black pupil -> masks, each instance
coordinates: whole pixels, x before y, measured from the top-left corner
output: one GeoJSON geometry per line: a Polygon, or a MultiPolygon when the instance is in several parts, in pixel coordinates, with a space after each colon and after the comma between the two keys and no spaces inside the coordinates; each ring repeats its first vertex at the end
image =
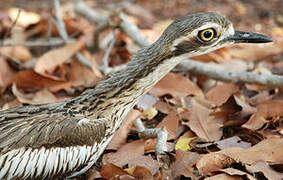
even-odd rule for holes
{"type": "Polygon", "coordinates": [[[210,31],[205,31],[203,35],[205,38],[211,38],[212,34],[212,32],[210,31]]]}

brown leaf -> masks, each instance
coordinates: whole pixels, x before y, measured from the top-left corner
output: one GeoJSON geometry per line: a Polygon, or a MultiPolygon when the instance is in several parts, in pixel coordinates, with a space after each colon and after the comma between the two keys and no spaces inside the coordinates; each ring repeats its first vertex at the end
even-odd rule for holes
{"type": "Polygon", "coordinates": [[[129,163],[134,159],[144,154],[144,140],[138,140],[126,144],[122,146],[118,150],[117,152],[113,153],[109,153],[104,155],[103,158],[103,162],[104,164],[111,163],[121,167],[129,163]]]}
{"type": "Polygon", "coordinates": [[[113,164],[109,163],[109,164],[104,165],[101,169],[100,173],[102,177],[106,179],[110,179],[116,176],[125,175],[129,175],[129,173],[121,168],[113,164]]]}
{"type": "Polygon", "coordinates": [[[230,175],[234,175],[245,176],[250,180],[256,180],[256,178],[255,178],[249,174],[240,170],[232,168],[225,168],[227,169],[222,169],[221,171],[226,173],[230,175]]]}
{"type": "Polygon", "coordinates": [[[217,106],[219,106],[226,102],[230,96],[234,94],[239,91],[239,87],[233,83],[224,83],[219,85],[218,85],[208,91],[205,96],[206,96],[207,99],[211,101],[217,106]]]}
{"type": "Polygon", "coordinates": [[[142,166],[136,166],[134,171],[132,175],[137,179],[152,180],[153,180],[153,176],[150,171],[150,170],[142,166]]]}
{"type": "Polygon", "coordinates": [[[241,48],[230,48],[229,51],[230,55],[234,58],[250,61],[252,61],[266,58],[266,57],[278,54],[282,52],[283,51],[283,47],[281,44],[273,43],[269,43],[271,44],[257,45],[246,45],[241,48]]]}
{"type": "Polygon", "coordinates": [[[5,53],[8,54],[14,58],[23,62],[25,62],[31,59],[32,57],[32,55],[28,48],[21,46],[11,46],[7,47],[2,47],[1,46],[0,51],[5,53]]]}
{"type": "Polygon", "coordinates": [[[222,130],[220,129],[222,125],[216,121],[216,119],[210,114],[214,111],[211,108],[212,104],[208,101],[206,101],[206,103],[201,102],[204,100],[199,100],[196,98],[192,98],[191,102],[192,106],[191,110],[190,108],[190,113],[188,117],[189,122],[184,122],[184,124],[190,127],[192,131],[196,133],[198,137],[205,139],[207,141],[215,141],[220,139],[222,135],[222,130]]]}
{"type": "Polygon", "coordinates": [[[162,96],[168,94],[170,94],[175,97],[185,97],[189,95],[191,95],[203,97],[203,93],[201,89],[195,84],[188,79],[179,74],[169,73],[166,76],[158,82],[150,91],[150,95],[151,94],[158,96],[162,96]]]}
{"type": "Polygon", "coordinates": [[[134,122],[141,114],[141,112],[137,110],[132,109],[129,114],[128,114],[126,118],[122,123],[119,129],[115,134],[110,143],[107,147],[107,149],[117,149],[124,143],[126,143],[126,140],[129,132],[132,127],[132,126],[134,122]]]}
{"type": "Polygon", "coordinates": [[[175,111],[171,109],[169,112],[169,114],[158,124],[156,128],[158,128],[165,127],[168,133],[168,140],[174,139],[176,138],[178,134],[178,130],[179,120],[178,116],[176,115],[176,111],[175,111]]]}
{"type": "Polygon", "coordinates": [[[80,40],[73,42],[65,45],[65,46],[55,49],[49,51],[41,56],[38,60],[35,65],[35,71],[40,74],[48,76],[50,76],[50,74],[52,74],[56,67],[63,64],[64,63],[69,59],[86,44],[85,43],[84,41],[78,41],[80,40]]]}
{"type": "Polygon", "coordinates": [[[40,104],[51,103],[59,101],[51,92],[46,89],[41,90],[34,93],[29,93],[25,94],[21,92],[17,89],[16,85],[14,84],[12,87],[12,91],[13,93],[21,103],[34,104],[40,104]]]}
{"type": "Polygon", "coordinates": [[[213,153],[210,153],[205,155],[197,162],[196,166],[200,174],[205,174],[221,170],[222,169],[225,167],[229,167],[231,164],[235,162],[233,159],[223,154],[217,153],[210,155],[213,153]]]}
{"type": "Polygon", "coordinates": [[[194,168],[193,167],[197,162],[200,158],[200,155],[197,153],[188,151],[176,150],[176,161],[172,164],[171,168],[172,170],[172,174],[173,178],[175,178],[182,175],[186,177],[191,177],[193,180],[195,176],[193,173],[194,168]]]}
{"type": "Polygon", "coordinates": [[[43,76],[37,73],[32,70],[24,70],[20,71],[15,75],[14,76],[9,83],[9,85],[13,84],[14,83],[18,86],[16,87],[27,89],[37,89],[46,88],[53,92],[60,91],[58,90],[66,89],[70,88],[70,82],[66,82],[61,80],[56,80],[46,77],[43,76]]]}
{"type": "Polygon", "coordinates": [[[141,166],[145,167],[150,170],[151,174],[155,175],[158,171],[159,169],[159,165],[156,159],[155,161],[151,156],[147,156],[144,155],[140,156],[136,158],[131,160],[128,164],[129,167],[136,166],[134,165],[141,166]]]}
{"type": "Polygon", "coordinates": [[[204,180],[242,180],[242,178],[238,176],[231,176],[227,174],[223,173],[221,174],[217,174],[217,175],[205,178],[204,180]]]}
{"type": "Polygon", "coordinates": [[[241,140],[238,136],[235,136],[221,140],[217,142],[216,143],[218,148],[222,150],[223,149],[225,149],[231,147],[240,147],[246,149],[250,147],[251,147],[251,143],[246,142],[241,140]]]}
{"type": "Polygon", "coordinates": [[[84,65],[75,60],[70,63],[70,65],[66,66],[68,73],[68,79],[71,83],[73,87],[81,87],[79,86],[86,87],[91,87],[95,85],[96,83],[102,79],[102,75],[101,73],[97,74],[97,73],[95,74],[94,72],[84,65]]]}
{"type": "Polygon", "coordinates": [[[277,172],[270,167],[266,162],[261,161],[256,163],[255,163],[251,165],[246,165],[247,170],[252,173],[260,172],[263,173],[266,178],[272,180],[282,180],[283,178],[283,173],[277,172]]]}
{"type": "Polygon", "coordinates": [[[15,73],[12,69],[8,64],[6,60],[4,60],[1,56],[0,61],[0,87],[6,88],[9,84],[10,81],[15,73]]]}
{"type": "Polygon", "coordinates": [[[278,164],[283,163],[283,153],[282,149],[283,145],[283,139],[279,138],[275,138],[269,139],[264,140],[250,148],[245,149],[238,147],[227,148],[217,152],[214,152],[204,155],[197,164],[197,167],[201,173],[205,174],[210,172],[217,171],[223,168],[229,166],[233,161],[239,162],[250,165],[260,161],[264,161],[270,163],[276,163],[278,164]]]}
{"type": "Polygon", "coordinates": [[[249,120],[242,126],[253,130],[256,130],[260,128],[266,123],[269,122],[266,120],[270,118],[274,119],[279,118],[277,117],[283,116],[283,100],[269,100],[257,106],[257,109],[255,114],[253,114],[249,120]]]}

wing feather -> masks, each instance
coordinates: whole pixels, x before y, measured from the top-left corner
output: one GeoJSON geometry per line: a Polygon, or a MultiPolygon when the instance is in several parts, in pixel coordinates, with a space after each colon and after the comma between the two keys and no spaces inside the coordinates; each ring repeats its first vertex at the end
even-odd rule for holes
{"type": "Polygon", "coordinates": [[[64,111],[55,111],[54,108],[58,106],[62,107],[62,104],[54,103],[54,107],[50,109],[50,104],[33,106],[22,107],[5,111],[0,111],[0,153],[6,152],[12,149],[23,147],[27,147],[38,148],[42,146],[49,147],[62,147],[80,145],[91,145],[102,140],[106,132],[107,119],[101,119],[91,120],[82,123],[78,123],[81,119],[86,117],[71,116],[71,113],[64,113],[64,111]],[[28,114],[32,108],[32,114],[28,114]],[[39,113],[35,113],[37,108],[39,113]]]}

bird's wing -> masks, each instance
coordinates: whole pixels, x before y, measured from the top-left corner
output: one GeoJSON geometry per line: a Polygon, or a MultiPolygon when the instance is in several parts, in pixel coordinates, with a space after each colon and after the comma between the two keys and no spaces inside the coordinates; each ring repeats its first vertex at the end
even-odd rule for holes
{"type": "Polygon", "coordinates": [[[73,116],[67,113],[54,111],[46,112],[51,109],[45,105],[41,105],[39,106],[30,106],[22,107],[6,111],[0,111],[0,153],[1,153],[14,149],[24,147],[38,148],[42,146],[49,147],[63,147],[72,146],[91,145],[95,142],[101,141],[105,134],[106,128],[106,119],[101,119],[91,120],[81,117],[73,116]]]}

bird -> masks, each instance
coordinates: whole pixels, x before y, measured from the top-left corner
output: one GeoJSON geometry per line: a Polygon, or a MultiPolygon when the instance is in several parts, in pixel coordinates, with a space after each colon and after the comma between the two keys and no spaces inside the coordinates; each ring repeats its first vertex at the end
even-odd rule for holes
{"type": "Polygon", "coordinates": [[[155,84],[180,62],[190,57],[207,53],[225,46],[237,43],[265,43],[272,42],[272,39],[265,35],[234,30],[233,24],[223,15],[213,12],[202,12],[193,14],[189,14],[176,20],[169,25],[155,42],[148,46],[140,49],[131,59],[125,70],[117,72],[107,79],[100,82],[94,88],[86,90],[80,95],[69,100],[54,103],[24,106],[6,110],[0,111],[0,179],[50,179],[64,177],[74,177],[86,172],[97,160],[103,152],[129,111],[133,108],[140,98],[149,91],[151,87],[155,84]]]}

